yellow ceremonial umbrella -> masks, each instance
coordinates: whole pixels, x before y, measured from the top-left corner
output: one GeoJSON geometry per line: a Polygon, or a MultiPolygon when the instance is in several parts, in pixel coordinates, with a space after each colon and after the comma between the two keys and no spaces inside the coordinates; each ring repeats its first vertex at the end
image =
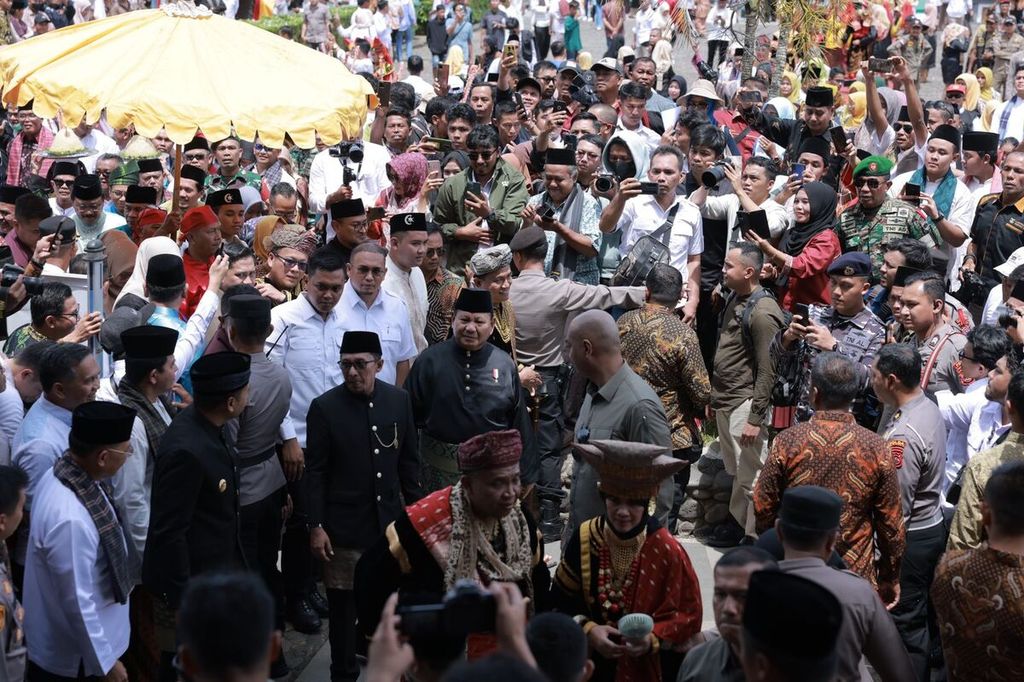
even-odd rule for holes
{"type": "Polygon", "coordinates": [[[243,139],[253,140],[257,133],[266,144],[280,147],[286,133],[301,148],[313,148],[316,132],[327,145],[360,135],[367,111],[366,96],[373,91],[365,79],[352,75],[339,60],[241,21],[230,20],[187,2],[176,2],[154,10],[142,10],[75,25],[0,48],[0,102],[21,105],[32,100],[34,113],[50,119],[60,113],[67,125],[75,125],[84,116],[89,123],[96,122],[105,108],[108,123],[118,128],[133,124],[141,136],[154,137],[162,127],[179,146],[191,140],[198,129],[213,141],[228,136],[232,129],[243,139]]]}

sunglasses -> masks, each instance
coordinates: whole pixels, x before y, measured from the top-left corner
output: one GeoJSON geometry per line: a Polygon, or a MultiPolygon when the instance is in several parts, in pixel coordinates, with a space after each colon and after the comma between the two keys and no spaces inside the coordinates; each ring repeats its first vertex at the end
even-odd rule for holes
{"type": "Polygon", "coordinates": [[[253,148],[254,152],[265,152],[269,151],[269,148],[261,143],[254,143],[253,148]]]}
{"type": "Polygon", "coordinates": [[[963,99],[964,97],[964,93],[952,92],[951,93],[947,93],[947,98],[952,99],[963,99]]]}
{"type": "Polygon", "coordinates": [[[305,272],[307,268],[307,261],[300,261],[284,257],[275,253],[275,257],[281,261],[285,265],[286,269],[297,269],[303,272],[305,272]]]}
{"type": "Polygon", "coordinates": [[[883,181],[877,178],[869,178],[861,177],[854,180],[854,185],[859,188],[866,186],[871,190],[875,190],[881,187],[883,183],[883,181]]]}
{"type": "Polygon", "coordinates": [[[430,248],[426,250],[426,257],[432,257],[444,255],[446,252],[445,248],[440,247],[438,248],[430,248]]]}
{"type": "Polygon", "coordinates": [[[68,187],[72,186],[74,181],[72,180],[55,179],[51,181],[57,187],[68,187]]]}
{"type": "Polygon", "coordinates": [[[187,161],[200,161],[204,160],[206,156],[205,152],[201,153],[189,154],[184,154],[184,159],[187,161]]]}
{"type": "Polygon", "coordinates": [[[913,124],[909,123],[903,123],[897,125],[896,130],[901,131],[907,133],[914,133],[914,128],[913,124]]]}

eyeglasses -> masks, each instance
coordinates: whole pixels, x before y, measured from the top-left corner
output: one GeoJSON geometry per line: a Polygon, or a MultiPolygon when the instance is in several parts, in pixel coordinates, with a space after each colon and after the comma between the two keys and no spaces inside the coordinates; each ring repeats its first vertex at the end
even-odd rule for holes
{"type": "Polygon", "coordinates": [[[203,153],[184,154],[184,159],[189,162],[196,161],[203,161],[206,157],[206,152],[201,152],[203,153]]]}
{"type": "Polygon", "coordinates": [[[430,248],[426,250],[426,257],[432,257],[444,255],[446,252],[445,248],[440,247],[438,248],[430,248]]]}
{"type": "Polygon", "coordinates": [[[960,359],[964,360],[968,360],[974,362],[979,362],[976,358],[969,356],[966,354],[965,350],[961,350],[958,354],[960,359]]]}
{"type": "Polygon", "coordinates": [[[280,254],[274,253],[273,255],[284,264],[286,269],[297,269],[303,272],[305,272],[307,268],[307,261],[301,261],[281,256],[280,254]]]}
{"type": "Polygon", "coordinates": [[[696,107],[706,107],[708,101],[691,97],[687,103],[689,106],[696,107]]]}
{"type": "Polygon", "coordinates": [[[120,450],[112,448],[104,448],[109,452],[120,454],[126,456],[131,456],[134,451],[130,445],[126,450],[120,450]]]}
{"type": "Polygon", "coordinates": [[[859,188],[866,185],[869,189],[874,190],[882,186],[882,180],[875,178],[858,177],[854,181],[854,185],[859,188]]]}
{"type": "Polygon", "coordinates": [[[492,149],[491,150],[477,151],[471,151],[467,153],[468,157],[472,160],[484,160],[490,158],[494,154],[496,150],[492,149]]]}
{"type": "Polygon", "coordinates": [[[74,180],[57,179],[52,180],[53,184],[57,187],[72,187],[74,180]]]}
{"type": "Polygon", "coordinates": [[[63,313],[59,316],[68,318],[72,320],[78,320],[80,317],[80,310],[76,310],[70,313],[63,313]]]}
{"type": "Polygon", "coordinates": [[[370,274],[375,278],[380,278],[384,276],[385,272],[384,268],[372,268],[365,266],[361,266],[356,269],[357,274],[364,277],[368,274],[370,274]]]}
{"type": "Polygon", "coordinates": [[[359,360],[343,361],[339,361],[339,365],[343,371],[348,371],[354,369],[361,372],[376,361],[359,360]]]}
{"type": "Polygon", "coordinates": [[[903,123],[896,126],[897,131],[901,131],[907,133],[913,133],[914,129],[913,124],[909,123],[903,123]]]}

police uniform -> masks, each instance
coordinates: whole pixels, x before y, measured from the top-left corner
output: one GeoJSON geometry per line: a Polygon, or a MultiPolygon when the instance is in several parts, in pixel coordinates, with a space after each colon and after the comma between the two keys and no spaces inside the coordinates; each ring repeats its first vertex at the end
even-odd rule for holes
{"type": "Polygon", "coordinates": [[[967,344],[967,339],[960,329],[948,323],[943,323],[927,341],[923,342],[914,338],[923,363],[922,376],[923,388],[930,397],[940,390],[948,390],[955,394],[963,392],[965,383],[971,383],[963,378],[960,353],[967,344]]]}
{"type": "MultiPolygon", "coordinates": [[[[861,661],[863,655],[883,679],[908,680],[913,678],[911,662],[900,640],[894,623],[871,583],[851,571],[832,568],[820,557],[800,557],[779,562],[779,569],[783,572],[805,578],[825,588],[837,598],[845,614],[836,645],[838,664],[835,678],[842,680],[870,679],[861,661]]],[[[843,499],[832,490],[812,485],[805,485],[785,490],[780,508],[779,521],[787,526],[825,533],[838,529],[843,508],[843,499]]]]}
{"type": "Polygon", "coordinates": [[[926,679],[930,645],[927,620],[929,589],[936,565],[945,545],[945,533],[940,507],[944,467],[946,434],[940,410],[925,394],[921,394],[898,409],[881,431],[896,465],[907,532],[907,545],[901,566],[900,581],[901,592],[898,604],[891,612],[912,660],[917,679],[926,679]]]}
{"type": "Polygon", "coordinates": [[[978,202],[971,231],[972,241],[974,248],[975,272],[982,277],[985,292],[997,284],[1001,279],[994,269],[1006,262],[1014,251],[1024,246],[1024,198],[1010,205],[1002,205],[1000,193],[985,195],[978,202]]]}
{"type": "MultiPolygon", "coordinates": [[[[385,529],[403,513],[403,503],[412,504],[422,497],[416,428],[409,396],[406,391],[376,379],[370,395],[356,394],[345,384],[331,389],[311,402],[307,417],[306,477],[310,526],[325,528],[333,549],[331,560],[324,565],[323,575],[330,613],[330,638],[333,669],[354,679],[358,674],[356,655],[356,615],[353,588],[355,565],[363,551],[384,535],[385,529]]],[[[362,331],[348,331],[342,336],[341,354],[365,353],[382,354],[378,334],[362,331]]]]}
{"type": "Polygon", "coordinates": [[[2,659],[0,659],[0,682],[21,682],[24,678],[26,663],[26,649],[23,630],[24,610],[15,595],[12,579],[9,568],[9,559],[5,548],[0,551],[0,614],[0,647],[2,647],[2,659]]]}

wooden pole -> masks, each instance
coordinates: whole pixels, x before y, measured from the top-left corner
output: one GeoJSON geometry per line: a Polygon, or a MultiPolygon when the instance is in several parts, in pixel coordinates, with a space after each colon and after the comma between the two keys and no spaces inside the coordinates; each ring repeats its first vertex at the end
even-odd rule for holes
{"type": "Polygon", "coordinates": [[[172,213],[176,215],[179,210],[179,194],[178,189],[180,181],[181,175],[183,149],[181,144],[175,144],[175,155],[173,171],[173,180],[172,213]]]}

